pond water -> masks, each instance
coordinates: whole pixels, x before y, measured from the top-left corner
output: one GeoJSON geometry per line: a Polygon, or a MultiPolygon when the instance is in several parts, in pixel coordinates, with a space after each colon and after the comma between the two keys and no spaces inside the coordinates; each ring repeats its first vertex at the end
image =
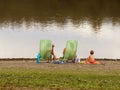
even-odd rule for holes
{"type": "Polygon", "coordinates": [[[114,58],[112,59],[120,58],[120,34],[120,5],[119,0],[94,0],[90,1],[86,0],[68,0],[55,0],[20,0],[22,1],[16,0],[1,0],[0,3],[0,13],[1,11],[0,18],[0,58],[35,58],[38,52],[39,52],[40,40],[43,39],[50,39],[55,46],[55,53],[57,57],[63,56],[62,55],[63,49],[66,45],[66,41],[69,40],[78,40],[78,43],[77,56],[81,58],[84,58],[88,56],[91,49],[95,51],[95,57],[98,58],[114,58]]]}

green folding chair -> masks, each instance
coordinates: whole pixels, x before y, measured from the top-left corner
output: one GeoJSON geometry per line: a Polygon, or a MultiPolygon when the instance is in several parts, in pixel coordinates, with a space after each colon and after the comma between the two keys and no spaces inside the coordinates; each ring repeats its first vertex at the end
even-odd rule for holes
{"type": "Polygon", "coordinates": [[[40,52],[41,58],[39,59],[44,60],[49,60],[51,55],[52,45],[52,41],[50,40],[40,40],[40,52]]]}
{"type": "Polygon", "coordinates": [[[66,44],[66,50],[64,56],[64,58],[62,59],[67,60],[71,60],[75,58],[76,56],[77,49],[78,43],[78,41],[76,40],[68,40],[66,44]]]}

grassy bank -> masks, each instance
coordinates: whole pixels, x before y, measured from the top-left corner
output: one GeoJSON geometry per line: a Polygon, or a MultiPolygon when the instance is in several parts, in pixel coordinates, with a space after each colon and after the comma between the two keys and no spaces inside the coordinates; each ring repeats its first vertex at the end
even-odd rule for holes
{"type": "Polygon", "coordinates": [[[107,71],[108,70],[101,71],[97,70],[91,71],[93,70],[81,70],[73,69],[71,70],[67,69],[63,70],[65,69],[56,70],[58,69],[52,70],[43,70],[39,69],[19,68],[1,68],[0,71],[0,89],[3,90],[7,89],[10,90],[14,90],[19,88],[20,89],[29,89],[48,90],[46,89],[61,90],[67,89],[70,90],[120,90],[120,71],[115,70],[111,70],[107,71]]]}

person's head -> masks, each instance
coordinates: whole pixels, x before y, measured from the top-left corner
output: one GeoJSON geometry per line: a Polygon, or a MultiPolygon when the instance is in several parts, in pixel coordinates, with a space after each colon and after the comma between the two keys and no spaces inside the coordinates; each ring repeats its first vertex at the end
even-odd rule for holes
{"type": "Polygon", "coordinates": [[[92,51],[91,49],[90,54],[93,55],[94,53],[93,49],[92,51]]]}
{"type": "Polygon", "coordinates": [[[54,44],[52,44],[52,47],[54,47],[54,44]]]}

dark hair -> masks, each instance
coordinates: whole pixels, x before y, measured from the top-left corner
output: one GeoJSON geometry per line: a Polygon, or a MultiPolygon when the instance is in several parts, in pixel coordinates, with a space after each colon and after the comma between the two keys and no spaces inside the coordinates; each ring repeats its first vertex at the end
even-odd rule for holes
{"type": "Polygon", "coordinates": [[[54,47],[54,44],[52,44],[52,47],[54,47]]]}
{"type": "Polygon", "coordinates": [[[93,55],[94,53],[93,49],[92,51],[91,49],[90,54],[93,55]]]}

